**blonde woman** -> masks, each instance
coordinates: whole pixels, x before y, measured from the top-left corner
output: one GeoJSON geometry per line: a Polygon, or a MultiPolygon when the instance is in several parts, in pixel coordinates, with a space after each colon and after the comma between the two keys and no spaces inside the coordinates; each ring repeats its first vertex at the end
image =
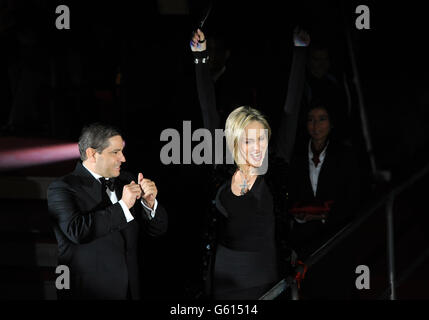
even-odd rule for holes
{"type": "MultiPolygon", "coordinates": [[[[286,193],[285,188],[286,176],[285,164],[272,156],[268,162],[268,148],[271,135],[271,128],[266,118],[259,110],[246,106],[241,106],[232,111],[226,119],[225,128],[225,136],[228,148],[234,160],[234,166],[227,170],[221,171],[222,166],[217,166],[215,177],[222,182],[216,193],[213,219],[216,223],[208,238],[213,240],[207,247],[208,264],[206,279],[206,294],[215,299],[258,299],[272,287],[287,271],[289,251],[285,243],[286,236],[282,232],[285,228],[286,213],[285,208],[286,193]]],[[[214,89],[208,66],[209,61],[204,33],[200,30],[194,33],[191,43],[196,70],[198,93],[205,127],[212,131],[220,127],[220,118],[216,108],[214,89]]]]}
{"type": "Polygon", "coordinates": [[[271,130],[264,116],[258,111],[249,107],[239,107],[230,114],[226,122],[225,134],[228,146],[234,158],[236,169],[232,176],[218,190],[216,200],[216,206],[220,214],[219,221],[219,231],[212,277],[212,293],[214,299],[257,299],[273,286],[280,277],[278,267],[275,233],[275,219],[273,197],[264,175],[260,175],[263,164],[267,157],[268,142],[270,138],[271,130]]]}

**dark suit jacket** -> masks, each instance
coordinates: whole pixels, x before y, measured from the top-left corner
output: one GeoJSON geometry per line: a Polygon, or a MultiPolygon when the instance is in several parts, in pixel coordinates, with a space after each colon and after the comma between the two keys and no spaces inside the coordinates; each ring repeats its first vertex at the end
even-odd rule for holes
{"type": "MultiPolygon", "coordinates": [[[[313,201],[320,201],[322,202],[330,200],[334,201],[325,223],[318,220],[300,224],[292,220],[293,224],[290,236],[291,245],[297,252],[300,257],[304,258],[318,248],[348,222],[352,219],[359,205],[360,198],[359,169],[354,152],[349,148],[341,145],[332,140],[327,146],[326,155],[320,171],[316,193],[314,196],[309,173],[308,147],[304,149],[291,161],[289,189],[289,204],[291,205],[298,201],[310,202],[313,201]]],[[[307,142],[304,146],[309,146],[307,142]]]]}
{"type": "MultiPolygon", "coordinates": [[[[139,284],[139,270],[137,260],[137,246],[140,229],[153,236],[157,236],[166,232],[167,226],[167,213],[159,203],[153,220],[143,207],[138,199],[130,211],[135,219],[127,223],[124,213],[119,203],[112,204],[101,184],[91,174],[79,161],[73,172],[55,181],[49,186],[47,194],[49,212],[52,218],[59,249],[59,264],[66,265],[70,268],[70,290],[59,290],[60,298],[85,299],[124,299],[128,297],[134,299],[140,299],[139,284]]],[[[134,178],[128,173],[122,171],[118,179],[118,186],[115,190],[118,200],[122,198],[122,189],[124,185],[129,183],[134,178]]]]}

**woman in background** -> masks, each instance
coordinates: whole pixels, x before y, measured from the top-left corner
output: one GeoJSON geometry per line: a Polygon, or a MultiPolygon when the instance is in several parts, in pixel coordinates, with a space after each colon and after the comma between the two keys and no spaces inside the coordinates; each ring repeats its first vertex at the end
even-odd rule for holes
{"type": "MultiPolygon", "coordinates": [[[[353,219],[360,201],[359,170],[355,154],[352,149],[341,144],[334,136],[335,124],[334,115],[327,106],[320,103],[315,103],[308,110],[306,127],[309,138],[308,143],[303,146],[301,151],[297,153],[291,162],[289,190],[289,212],[293,215],[291,232],[289,238],[290,244],[296,252],[299,259],[303,261],[319,248],[332,236],[353,219]]],[[[352,277],[353,268],[345,268],[342,262],[349,259],[343,255],[339,256],[335,252],[324,258],[311,268],[302,284],[302,295],[306,298],[348,298],[350,294],[349,290],[353,283],[349,284],[344,280],[348,273],[352,277]]]]}

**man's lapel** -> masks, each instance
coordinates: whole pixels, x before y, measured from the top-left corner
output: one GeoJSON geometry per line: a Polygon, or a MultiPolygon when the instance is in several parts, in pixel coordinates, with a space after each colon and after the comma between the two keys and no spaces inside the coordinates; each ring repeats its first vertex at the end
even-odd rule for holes
{"type": "Polygon", "coordinates": [[[100,182],[95,179],[87,169],[83,166],[81,162],[78,162],[75,169],[74,174],[81,178],[81,182],[80,187],[84,193],[88,195],[93,200],[95,204],[100,204],[104,200],[102,187],[100,182]]]}

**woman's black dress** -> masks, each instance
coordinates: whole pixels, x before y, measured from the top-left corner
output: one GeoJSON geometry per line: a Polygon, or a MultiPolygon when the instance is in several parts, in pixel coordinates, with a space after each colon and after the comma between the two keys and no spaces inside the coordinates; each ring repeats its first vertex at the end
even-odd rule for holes
{"type": "Polygon", "coordinates": [[[273,198],[263,176],[258,176],[251,190],[243,196],[237,196],[232,193],[230,182],[223,185],[220,189],[218,195],[217,207],[222,216],[219,222],[219,235],[213,273],[213,298],[218,299],[258,299],[279,280],[275,235],[275,218],[273,204],[273,198]]]}

